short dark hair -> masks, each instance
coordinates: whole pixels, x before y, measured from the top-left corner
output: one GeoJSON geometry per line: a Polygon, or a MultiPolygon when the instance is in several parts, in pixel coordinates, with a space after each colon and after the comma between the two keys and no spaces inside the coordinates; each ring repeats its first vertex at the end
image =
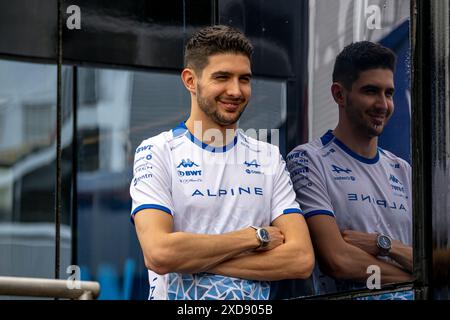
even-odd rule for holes
{"type": "Polygon", "coordinates": [[[397,58],[393,51],[379,44],[367,41],[361,41],[346,46],[341,53],[337,56],[333,73],[333,82],[341,82],[346,88],[350,90],[354,82],[358,79],[361,72],[373,69],[388,69],[395,73],[396,63],[397,58]]]}
{"type": "Polygon", "coordinates": [[[193,69],[197,72],[201,73],[204,68],[208,63],[209,56],[221,53],[233,53],[242,54],[248,57],[250,61],[253,51],[253,46],[242,32],[229,26],[221,25],[215,25],[203,28],[193,34],[186,44],[184,59],[185,66],[193,69]]]}

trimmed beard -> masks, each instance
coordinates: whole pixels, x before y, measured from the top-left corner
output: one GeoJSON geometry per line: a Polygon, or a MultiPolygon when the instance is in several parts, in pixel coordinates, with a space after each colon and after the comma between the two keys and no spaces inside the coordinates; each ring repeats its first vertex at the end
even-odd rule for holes
{"type": "Polygon", "coordinates": [[[200,85],[198,85],[197,90],[197,103],[200,109],[211,119],[217,124],[221,126],[227,126],[235,124],[239,120],[247,105],[244,105],[237,115],[233,118],[227,118],[220,114],[218,107],[214,107],[214,105],[210,104],[207,100],[203,98],[202,94],[202,90],[200,85]]]}
{"type": "Polygon", "coordinates": [[[345,106],[348,119],[361,133],[366,134],[370,138],[372,138],[380,136],[384,130],[384,129],[388,121],[388,117],[386,121],[383,125],[381,131],[377,131],[377,130],[373,128],[372,124],[368,123],[364,121],[364,114],[350,102],[350,99],[347,95],[346,100],[346,106],[345,106]]]}

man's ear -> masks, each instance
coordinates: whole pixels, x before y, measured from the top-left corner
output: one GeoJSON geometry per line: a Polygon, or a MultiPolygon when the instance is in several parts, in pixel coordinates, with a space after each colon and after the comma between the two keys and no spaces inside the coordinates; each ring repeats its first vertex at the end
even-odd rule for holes
{"type": "Polygon", "coordinates": [[[193,69],[187,68],[186,68],[182,71],[181,76],[182,80],[186,88],[190,93],[195,95],[196,93],[196,87],[197,77],[193,69]]]}
{"type": "Polygon", "coordinates": [[[345,93],[346,89],[344,87],[341,83],[336,82],[334,83],[333,83],[331,87],[331,91],[333,98],[338,105],[340,106],[345,105],[345,93]]]}

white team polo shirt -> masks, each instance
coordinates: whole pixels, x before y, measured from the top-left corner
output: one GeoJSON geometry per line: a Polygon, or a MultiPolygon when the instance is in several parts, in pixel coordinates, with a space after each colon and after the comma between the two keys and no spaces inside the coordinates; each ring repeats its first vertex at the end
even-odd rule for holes
{"type": "MultiPolygon", "coordinates": [[[[212,147],[201,142],[182,123],[178,127],[143,141],[136,151],[134,166],[134,175],[130,188],[132,200],[132,217],[143,209],[158,209],[172,216],[174,223],[174,231],[202,234],[221,234],[245,228],[251,225],[268,226],[282,214],[302,213],[296,201],[289,174],[277,147],[251,138],[238,131],[232,143],[223,147],[212,147]]],[[[251,281],[208,274],[185,275],[179,274],[171,274],[160,276],[149,270],[150,288],[150,299],[268,299],[270,287],[269,282],[251,281]]]]}
{"type": "MultiPolygon", "coordinates": [[[[334,217],[340,230],[355,230],[368,233],[383,233],[409,246],[412,246],[412,214],[411,191],[411,167],[406,161],[385,150],[379,148],[375,158],[369,159],[359,156],[333,135],[331,129],[322,137],[311,142],[297,147],[287,156],[287,165],[290,172],[297,198],[303,210],[306,219],[316,215],[326,215],[334,217]]],[[[329,293],[338,290],[347,290],[355,286],[348,281],[341,281],[334,289],[331,279],[318,272],[317,263],[314,275],[316,289],[321,293],[329,293]]]]}

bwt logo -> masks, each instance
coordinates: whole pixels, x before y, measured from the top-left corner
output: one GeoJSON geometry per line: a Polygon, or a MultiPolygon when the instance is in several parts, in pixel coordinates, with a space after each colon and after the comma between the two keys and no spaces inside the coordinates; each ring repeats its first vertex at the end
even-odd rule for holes
{"type": "Polygon", "coordinates": [[[189,159],[185,160],[184,158],[179,165],[176,167],[178,168],[182,167],[187,168],[191,168],[195,166],[196,167],[200,167],[197,164],[189,159]]]}
{"type": "Polygon", "coordinates": [[[307,151],[302,151],[300,152],[296,152],[292,154],[288,155],[287,160],[288,161],[290,161],[294,159],[302,158],[307,156],[307,151]]]}
{"type": "Polygon", "coordinates": [[[178,171],[178,175],[181,177],[190,176],[200,176],[202,175],[202,171],[200,170],[196,170],[198,171],[178,171]]]}
{"type": "Polygon", "coordinates": [[[154,146],[150,144],[147,146],[140,147],[136,149],[136,154],[140,153],[140,152],[148,150],[150,151],[153,147],[154,146]]]}
{"type": "MultiPolygon", "coordinates": [[[[200,176],[202,175],[202,171],[200,170],[194,170],[184,171],[178,170],[178,174],[180,177],[191,176],[200,176]]],[[[178,164],[177,168],[183,167],[184,168],[190,168],[199,167],[199,165],[189,159],[185,160],[184,158],[179,165],[178,164]]]]}

